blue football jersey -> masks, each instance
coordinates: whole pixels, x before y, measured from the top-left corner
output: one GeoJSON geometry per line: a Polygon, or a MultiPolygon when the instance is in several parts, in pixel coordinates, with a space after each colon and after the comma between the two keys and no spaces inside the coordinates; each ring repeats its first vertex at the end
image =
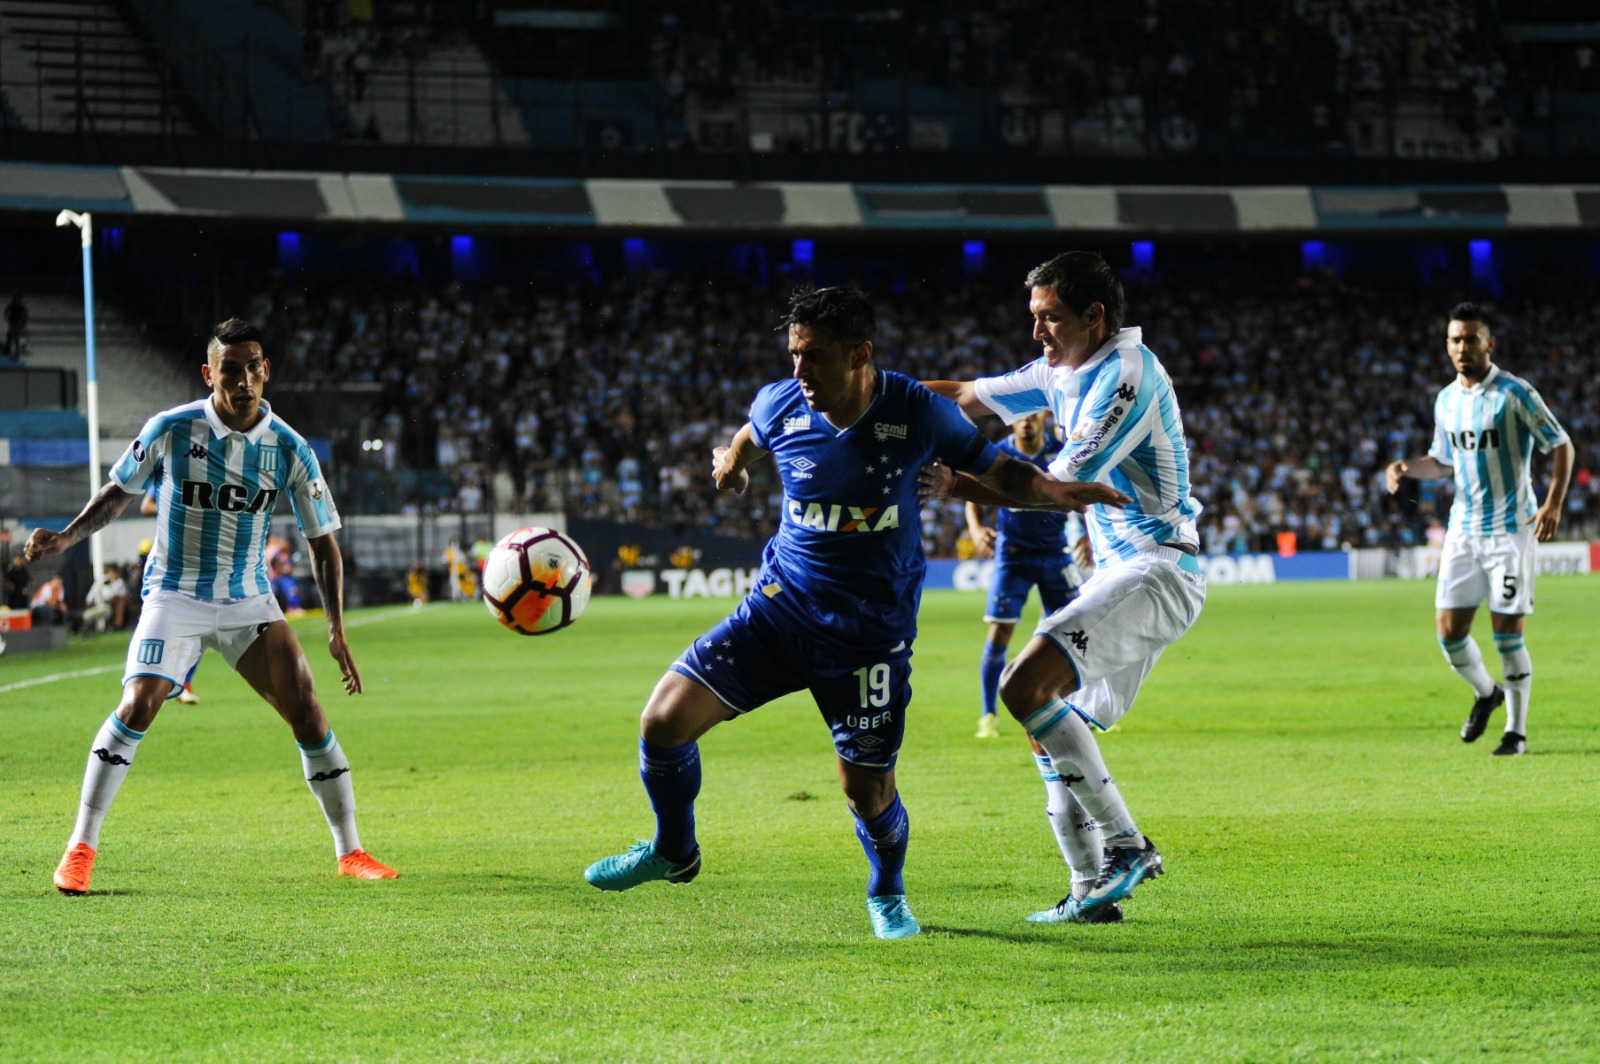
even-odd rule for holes
{"type": "Polygon", "coordinates": [[[755,442],[773,455],[786,495],[778,531],[765,549],[755,592],[799,624],[807,637],[854,651],[884,650],[913,638],[925,567],[916,479],[919,469],[937,458],[956,470],[984,474],[998,459],[998,450],[950,403],[904,375],[880,370],[875,400],[855,423],[840,431],[805,402],[798,382],[791,379],[765,386],[749,409],[755,442]]]}
{"type": "MultiPolygon", "coordinates": [[[[1000,508],[995,527],[997,532],[996,557],[1045,557],[1062,555],[1066,546],[1066,528],[1070,514],[1056,512],[1000,508]]],[[[1012,435],[997,445],[1001,453],[1047,472],[1050,464],[1061,450],[1060,444],[1047,435],[1040,453],[1029,456],[1018,447],[1012,435]]]]}
{"type": "Polygon", "coordinates": [[[156,535],[145,567],[143,593],[171,589],[204,600],[227,600],[271,593],[263,555],[274,507],[280,495],[287,495],[302,533],[311,539],[339,529],[341,522],[315,456],[307,442],[261,402],[262,417],[247,433],[232,431],[219,420],[209,397],[164,411],[151,418],[111,470],[109,478],[129,493],[140,493],[153,484],[157,500],[156,535]]]}

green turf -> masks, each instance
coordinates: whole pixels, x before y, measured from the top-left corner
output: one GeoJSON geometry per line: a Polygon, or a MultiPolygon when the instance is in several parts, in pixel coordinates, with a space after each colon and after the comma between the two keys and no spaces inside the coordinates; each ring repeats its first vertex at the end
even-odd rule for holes
{"type": "MultiPolygon", "coordinates": [[[[212,654],[200,669],[201,706],[164,709],[107,821],[91,896],[62,898],[49,882],[71,824],[88,743],[117,694],[115,671],[0,693],[0,1060],[415,1060],[1593,1060],[1600,1056],[1600,936],[1595,917],[1600,750],[1593,686],[1600,578],[1547,578],[1528,639],[1537,674],[1528,756],[1489,757],[1503,718],[1473,747],[1455,735],[1470,697],[1444,665],[1432,632],[1431,583],[1217,587],[1197,628],[1167,654],[1123,728],[1101,741],[1126,797],[1166,856],[1169,875],[1138,890],[1123,926],[1035,926],[1021,918],[1064,894],[1066,877],[1043,817],[1043,793],[1017,726],[1007,720],[1002,741],[974,740],[981,600],[951,592],[927,597],[900,781],[913,824],[907,883],[926,934],[897,943],[872,940],[863,904],[864,862],[840,794],[824,726],[807,701],[792,698],[712,733],[702,744],[706,781],[698,809],[706,869],[693,885],[602,895],[580,879],[584,865],[649,833],[649,810],[636,775],[636,714],[662,668],[727,602],[597,600],[574,630],[531,640],[498,631],[477,605],[365,612],[351,635],[368,694],[345,699],[314,622],[300,623],[332,721],[353,761],[365,846],[403,874],[387,884],[336,880],[330,843],[286,730],[212,654]]],[[[35,676],[120,663],[126,640],[103,636],[59,655],[0,657],[0,688],[35,676]]]]}

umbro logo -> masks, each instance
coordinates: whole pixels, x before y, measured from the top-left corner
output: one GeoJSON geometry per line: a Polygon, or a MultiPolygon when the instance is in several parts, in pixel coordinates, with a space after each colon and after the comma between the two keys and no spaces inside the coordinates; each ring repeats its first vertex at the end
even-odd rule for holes
{"type": "Polygon", "coordinates": [[[1069,638],[1075,649],[1082,653],[1086,653],[1088,642],[1088,637],[1086,633],[1081,630],[1067,633],[1069,638]]]}
{"type": "Polygon", "coordinates": [[[810,479],[813,475],[810,471],[816,467],[817,463],[805,456],[801,456],[790,461],[790,465],[793,471],[793,475],[798,479],[810,479]]]}
{"type": "Polygon", "coordinates": [[[93,751],[94,755],[106,764],[116,766],[126,766],[131,765],[131,761],[120,756],[112,753],[106,748],[100,748],[93,751]]]}
{"type": "Polygon", "coordinates": [[[313,776],[308,778],[308,782],[322,782],[332,780],[350,771],[349,765],[327,772],[319,772],[313,776]]]}
{"type": "Polygon", "coordinates": [[[208,451],[201,445],[195,443],[187,453],[191,459],[203,460],[209,457],[208,451]]]}

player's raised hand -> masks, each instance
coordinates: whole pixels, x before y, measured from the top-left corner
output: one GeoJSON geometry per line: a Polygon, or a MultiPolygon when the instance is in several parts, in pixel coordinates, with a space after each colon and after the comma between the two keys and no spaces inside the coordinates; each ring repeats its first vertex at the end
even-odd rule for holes
{"type": "Polygon", "coordinates": [[[1408,464],[1403,460],[1396,460],[1385,467],[1385,483],[1388,493],[1393,494],[1398,492],[1403,478],[1408,469],[1408,464]]]}
{"type": "Polygon", "coordinates": [[[61,534],[44,528],[34,528],[23,548],[23,557],[25,561],[32,561],[62,553],[69,545],[61,534]]]}
{"type": "Polygon", "coordinates": [[[922,467],[918,474],[916,490],[919,502],[949,498],[956,480],[956,473],[937,459],[934,463],[922,467]]]}
{"type": "Polygon", "coordinates": [[[361,680],[351,652],[342,629],[330,632],[329,647],[330,654],[339,665],[343,684],[347,694],[351,695],[363,692],[361,680]]]}

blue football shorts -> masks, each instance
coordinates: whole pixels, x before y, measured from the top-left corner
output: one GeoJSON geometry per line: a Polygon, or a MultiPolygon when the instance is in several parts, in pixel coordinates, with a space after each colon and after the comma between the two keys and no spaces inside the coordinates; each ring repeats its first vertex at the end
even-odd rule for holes
{"type": "Polygon", "coordinates": [[[1031,588],[1038,586],[1044,616],[1064,607],[1075,596],[1076,590],[1070,577],[1072,562],[1068,555],[1061,554],[1045,557],[998,557],[993,568],[988,599],[983,620],[987,623],[1018,623],[1031,588]]]}
{"type": "Polygon", "coordinates": [[[838,758],[863,767],[884,770],[893,769],[903,737],[906,709],[911,699],[911,637],[889,650],[850,655],[806,639],[788,620],[754,596],[744,599],[734,612],[692,643],[670,668],[707,688],[734,712],[742,715],[784,695],[808,689],[830,729],[838,758]]]}

